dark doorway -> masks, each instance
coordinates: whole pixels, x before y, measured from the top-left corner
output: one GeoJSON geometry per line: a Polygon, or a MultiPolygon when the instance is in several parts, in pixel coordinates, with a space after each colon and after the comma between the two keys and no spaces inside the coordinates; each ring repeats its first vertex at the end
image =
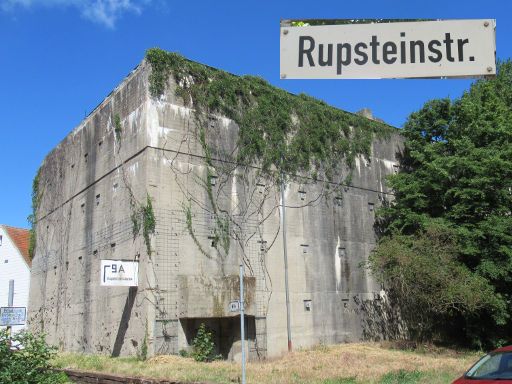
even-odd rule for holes
{"type": "MultiPolygon", "coordinates": [[[[201,324],[204,323],[207,329],[212,332],[216,349],[214,354],[220,354],[225,359],[232,359],[235,352],[233,345],[240,341],[240,316],[235,317],[211,318],[195,318],[179,319],[186,337],[188,346],[192,346],[194,339],[201,324]]],[[[245,316],[245,337],[249,344],[249,349],[254,343],[256,334],[255,327],[255,318],[252,316],[245,316]]]]}

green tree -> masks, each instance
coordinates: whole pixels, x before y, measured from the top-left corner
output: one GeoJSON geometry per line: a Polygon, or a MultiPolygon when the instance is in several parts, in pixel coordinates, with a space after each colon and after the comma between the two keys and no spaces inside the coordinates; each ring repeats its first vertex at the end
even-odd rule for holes
{"type": "MultiPolygon", "coordinates": [[[[411,114],[404,128],[405,145],[400,159],[401,172],[390,177],[389,181],[397,199],[380,211],[379,230],[384,237],[374,257],[384,258],[391,241],[396,241],[396,245],[412,251],[412,241],[424,240],[425,233],[431,234],[428,229],[435,225],[438,236],[440,230],[454,235],[451,263],[480,284],[486,295],[485,303],[474,308],[466,304],[442,311],[444,323],[436,325],[451,334],[480,345],[498,344],[502,340],[509,340],[512,336],[511,308],[512,288],[512,61],[499,64],[497,77],[477,81],[458,100],[452,101],[446,99],[429,101],[417,112],[411,114]],[[403,236],[410,240],[406,243],[403,236]]],[[[394,276],[384,263],[374,260],[373,266],[387,281],[394,276]]],[[[432,252],[413,253],[419,264],[436,260],[432,252]]],[[[448,294],[451,285],[445,285],[436,295],[448,294]]],[[[418,281],[425,277],[418,269],[418,281]]],[[[430,331],[436,331],[434,321],[430,331]]],[[[452,279],[462,279],[455,274],[452,279]]],[[[474,289],[471,284],[464,289],[474,289]]],[[[439,261],[442,268],[448,267],[439,261]]],[[[436,316],[434,311],[429,316],[436,316]]],[[[464,279],[460,283],[464,287],[464,279]]]]}

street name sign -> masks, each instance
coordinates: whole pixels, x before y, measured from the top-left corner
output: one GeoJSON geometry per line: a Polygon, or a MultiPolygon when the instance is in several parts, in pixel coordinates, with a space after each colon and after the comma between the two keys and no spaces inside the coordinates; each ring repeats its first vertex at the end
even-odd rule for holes
{"type": "Polygon", "coordinates": [[[111,260],[101,260],[101,286],[138,286],[138,271],[139,263],[135,261],[111,260]]]}
{"type": "Polygon", "coordinates": [[[346,79],[476,77],[496,74],[496,66],[495,19],[479,19],[477,20],[454,20],[420,21],[307,26],[281,26],[280,37],[280,71],[282,79],[346,79]]]}
{"type": "Polygon", "coordinates": [[[24,325],[26,321],[26,307],[0,307],[0,326],[5,326],[24,325]]]}

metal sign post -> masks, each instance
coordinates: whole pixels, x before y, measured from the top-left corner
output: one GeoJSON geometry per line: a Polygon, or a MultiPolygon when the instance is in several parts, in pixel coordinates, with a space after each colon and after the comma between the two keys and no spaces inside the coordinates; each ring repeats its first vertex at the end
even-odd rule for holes
{"type": "MultiPolygon", "coordinates": [[[[12,307],[13,306],[14,290],[14,280],[9,280],[9,284],[8,301],[8,307],[12,307]]],[[[10,325],[8,326],[7,327],[7,333],[10,339],[12,332],[12,326],[10,325]]]]}
{"type": "Polygon", "coordinates": [[[240,264],[240,315],[241,337],[242,361],[242,384],[246,384],[246,372],[245,359],[246,361],[245,354],[245,338],[244,315],[244,268],[243,264],[240,264]]]}
{"type": "Polygon", "coordinates": [[[281,189],[281,225],[283,236],[283,246],[284,262],[285,284],[286,307],[287,325],[288,353],[292,351],[291,327],[290,316],[290,305],[289,294],[288,271],[287,246],[286,223],[286,218],[285,189],[284,174],[282,174],[281,189]]]}

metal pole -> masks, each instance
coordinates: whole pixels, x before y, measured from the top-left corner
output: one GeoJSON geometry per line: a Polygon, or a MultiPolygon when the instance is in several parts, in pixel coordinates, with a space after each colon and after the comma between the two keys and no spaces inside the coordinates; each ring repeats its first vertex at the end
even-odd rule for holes
{"type": "Polygon", "coordinates": [[[288,273],[287,246],[286,226],[285,207],[285,191],[284,176],[282,173],[281,190],[281,200],[282,204],[281,215],[281,225],[283,236],[284,267],[285,271],[285,288],[286,302],[287,324],[288,352],[292,351],[291,329],[290,320],[290,305],[289,296],[288,273]]]}
{"type": "Polygon", "coordinates": [[[8,301],[8,306],[11,307],[13,306],[14,290],[14,280],[9,280],[9,284],[8,301]]]}
{"type": "MultiPolygon", "coordinates": [[[[14,280],[9,280],[8,302],[8,306],[11,307],[13,306],[14,292],[14,280]]],[[[8,325],[6,329],[9,336],[10,338],[12,331],[12,327],[8,325]]]]}
{"type": "Polygon", "coordinates": [[[240,315],[241,337],[242,361],[242,384],[246,384],[246,364],[245,359],[246,361],[245,354],[245,337],[244,314],[244,268],[243,264],[240,264],[240,315]]]}

